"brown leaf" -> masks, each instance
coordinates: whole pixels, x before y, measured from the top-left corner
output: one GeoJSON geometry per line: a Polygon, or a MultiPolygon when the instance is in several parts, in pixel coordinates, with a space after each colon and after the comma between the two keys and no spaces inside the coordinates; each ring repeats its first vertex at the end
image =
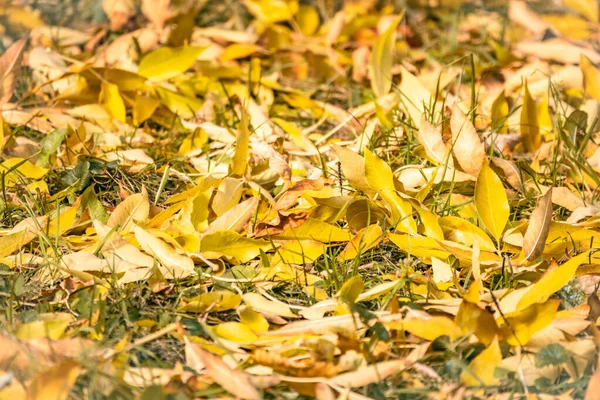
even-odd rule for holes
{"type": "Polygon", "coordinates": [[[0,55],[0,106],[7,103],[12,96],[20,71],[19,67],[22,59],[25,47],[27,42],[27,38],[22,38],[11,45],[1,57],[0,55]]]}
{"type": "Polygon", "coordinates": [[[164,27],[166,22],[173,17],[170,5],[170,0],[142,0],[142,12],[156,27],[160,29],[164,27]]]}
{"type": "Polygon", "coordinates": [[[589,380],[587,389],[585,395],[584,400],[593,400],[598,399],[598,395],[600,392],[600,369],[599,367],[589,380]]]}
{"type": "Polygon", "coordinates": [[[542,254],[548,234],[551,221],[552,221],[552,187],[539,199],[538,203],[531,216],[527,230],[524,236],[523,246],[524,260],[533,260],[542,254]]]}
{"type": "Polygon", "coordinates": [[[135,8],[132,0],[103,0],[102,4],[104,12],[106,13],[110,21],[110,28],[114,30],[121,30],[131,17],[135,15],[135,8]]]}
{"type": "Polygon", "coordinates": [[[471,121],[467,117],[456,102],[452,109],[450,125],[452,133],[453,145],[452,149],[457,160],[463,171],[472,175],[477,176],[485,159],[485,148],[471,121]]]}
{"type": "Polygon", "coordinates": [[[509,3],[508,15],[510,20],[515,23],[524,27],[536,35],[542,36],[547,29],[552,29],[552,26],[547,23],[539,16],[528,7],[525,1],[517,0],[511,0],[509,3]]]}
{"type": "Polygon", "coordinates": [[[256,387],[252,385],[249,375],[246,372],[232,369],[228,366],[218,357],[203,349],[199,346],[195,346],[195,355],[199,362],[203,364],[208,375],[218,384],[224,389],[233,395],[242,399],[253,400],[259,400],[262,398],[256,387]]]}

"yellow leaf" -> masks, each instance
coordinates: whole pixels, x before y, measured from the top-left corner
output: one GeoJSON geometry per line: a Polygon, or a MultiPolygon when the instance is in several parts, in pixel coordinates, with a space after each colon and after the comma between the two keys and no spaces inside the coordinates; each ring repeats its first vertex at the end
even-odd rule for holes
{"type": "Polygon", "coordinates": [[[184,299],[178,309],[182,311],[198,313],[203,313],[209,310],[212,312],[219,312],[237,308],[241,302],[241,297],[238,293],[234,293],[226,290],[215,290],[189,299],[184,299]]]}
{"type": "Polygon", "coordinates": [[[365,173],[365,165],[364,158],[358,154],[341,146],[335,144],[331,144],[338,157],[344,175],[350,184],[356,189],[364,192],[369,195],[375,194],[375,192],[369,185],[366,180],[365,173]]]}
{"type": "Polygon", "coordinates": [[[525,150],[530,153],[535,153],[541,145],[541,138],[537,113],[536,103],[529,93],[527,82],[525,82],[523,86],[524,88],[522,110],[521,108],[520,127],[521,140],[525,150]]]}
{"type": "Polygon", "coordinates": [[[187,96],[162,87],[155,87],[154,90],[164,105],[173,113],[183,118],[193,118],[196,112],[202,107],[203,103],[201,100],[194,97],[187,96]]]}
{"type": "Polygon", "coordinates": [[[136,221],[145,222],[149,216],[150,206],[147,192],[144,186],[141,193],[131,195],[117,206],[108,219],[107,225],[112,228],[119,226],[121,232],[128,232],[136,221]]]}
{"type": "Polygon", "coordinates": [[[283,232],[272,237],[276,239],[297,240],[311,240],[325,243],[349,241],[352,237],[349,231],[316,219],[309,218],[300,226],[287,229],[283,232]]]}
{"type": "Polygon", "coordinates": [[[491,126],[493,131],[500,133],[508,133],[508,126],[507,121],[509,113],[509,106],[503,89],[498,96],[494,101],[491,108],[491,126]]]}
{"type": "Polygon", "coordinates": [[[297,317],[291,310],[289,306],[283,303],[270,300],[257,293],[245,293],[243,297],[244,302],[254,310],[258,312],[263,312],[269,314],[274,314],[282,317],[291,318],[295,318],[297,317]]]}
{"type": "Polygon", "coordinates": [[[157,259],[167,270],[173,277],[183,277],[191,275],[196,275],[194,268],[194,264],[191,258],[177,253],[174,247],[140,227],[136,226],[134,231],[136,239],[144,251],[157,259]]]}
{"type": "Polygon", "coordinates": [[[312,263],[324,253],[326,248],[324,244],[318,241],[308,240],[288,240],[280,247],[270,260],[271,267],[273,267],[281,264],[292,265],[304,265],[312,263]]]}
{"type": "Polygon", "coordinates": [[[260,46],[253,44],[234,43],[228,46],[223,52],[220,57],[221,61],[225,62],[238,59],[246,58],[250,56],[257,51],[262,50],[260,46]]]}
{"type": "Polygon", "coordinates": [[[403,14],[396,18],[377,40],[373,49],[369,65],[369,69],[371,74],[371,86],[377,98],[384,96],[390,91],[392,84],[392,67],[396,36],[396,30],[398,25],[403,18],[403,14]]]}
{"type": "Polygon", "coordinates": [[[239,314],[241,323],[249,327],[253,332],[258,333],[265,332],[269,330],[269,324],[265,317],[251,308],[252,307],[244,306],[238,309],[239,314]]]}
{"type": "Polygon", "coordinates": [[[446,165],[451,168],[453,167],[453,160],[450,154],[450,147],[443,142],[441,131],[429,122],[424,113],[421,118],[420,128],[417,132],[417,139],[424,149],[428,159],[436,165],[446,165]]]}
{"type": "Polygon", "coordinates": [[[345,261],[353,259],[379,244],[382,239],[382,230],[380,226],[376,224],[373,224],[360,230],[355,236],[338,255],[338,259],[345,261]]]}
{"type": "Polygon", "coordinates": [[[195,152],[196,155],[208,141],[208,136],[205,130],[201,128],[196,128],[192,133],[185,137],[180,146],[177,153],[183,156],[187,156],[190,152],[195,152]]]}
{"type": "Polygon", "coordinates": [[[2,163],[0,166],[0,173],[5,172],[4,181],[7,186],[19,182],[22,178],[36,179],[34,180],[40,179],[45,176],[48,171],[48,169],[36,166],[27,160],[20,158],[10,158],[2,163]]]}
{"type": "Polygon", "coordinates": [[[246,226],[256,214],[257,208],[259,204],[259,197],[252,197],[236,205],[224,213],[212,222],[204,233],[208,234],[224,230],[229,230],[240,233],[244,230],[246,226]]]}
{"type": "Polygon", "coordinates": [[[162,47],[144,56],[139,65],[138,74],[153,81],[167,80],[177,76],[188,70],[194,63],[198,57],[205,49],[205,47],[193,46],[186,46],[179,48],[162,47]]]}
{"type": "Polygon", "coordinates": [[[27,400],[44,400],[48,399],[57,400],[67,400],[71,388],[74,384],[81,370],[80,365],[73,361],[64,361],[37,375],[27,387],[27,400]]]}
{"type": "Polygon", "coordinates": [[[268,26],[274,23],[289,20],[298,12],[299,5],[297,0],[285,1],[287,0],[244,0],[243,2],[247,7],[249,12],[257,18],[261,22],[268,26]]]}
{"type": "Polygon", "coordinates": [[[424,208],[424,207],[419,206],[415,208],[418,212],[424,229],[424,234],[429,237],[440,240],[444,240],[444,234],[438,222],[439,218],[436,214],[424,208]]]}
{"type": "Polygon", "coordinates": [[[416,224],[412,216],[412,207],[408,201],[401,198],[396,192],[392,171],[388,164],[379,158],[373,153],[365,148],[364,168],[365,172],[365,179],[368,185],[378,193],[383,199],[391,211],[392,217],[392,222],[397,228],[410,233],[416,233],[416,224]]]}
{"type": "Polygon", "coordinates": [[[4,257],[9,255],[20,249],[24,246],[32,241],[38,234],[38,233],[32,230],[25,230],[21,231],[18,231],[7,234],[6,236],[0,237],[0,257],[4,257]]]}
{"type": "Polygon", "coordinates": [[[426,313],[414,315],[410,315],[405,319],[400,321],[384,322],[384,325],[390,329],[405,330],[418,337],[432,341],[441,336],[448,335],[452,341],[463,335],[462,329],[449,318],[444,316],[431,316],[426,313]]]}
{"type": "Polygon", "coordinates": [[[499,242],[510,215],[510,210],[506,192],[500,179],[489,166],[487,162],[483,164],[483,166],[476,183],[474,196],[476,208],[480,219],[487,229],[494,237],[499,242]]]}
{"type": "Polygon", "coordinates": [[[72,228],[75,223],[77,219],[77,215],[79,207],[79,203],[76,202],[74,205],[61,212],[56,216],[51,219],[48,225],[47,234],[51,237],[60,236],[68,230],[72,228]]]}
{"type": "Polygon", "coordinates": [[[231,170],[231,175],[244,176],[247,168],[249,149],[249,142],[250,132],[248,126],[248,114],[243,108],[242,110],[241,120],[238,127],[237,134],[235,153],[232,159],[231,170]]]}
{"type": "Polygon", "coordinates": [[[132,112],[133,122],[136,126],[144,122],[150,118],[154,113],[160,104],[159,100],[153,97],[137,93],[135,99],[132,112]]]}
{"type": "Polygon", "coordinates": [[[219,216],[220,216],[231,209],[238,204],[241,197],[244,186],[244,182],[242,179],[230,176],[223,179],[220,184],[215,194],[211,205],[214,212],[219,216]]]}
{"type": "Polygon", "coordinates": [[[450,254],[450,253],[440,248],[440,246],[436,240],[432,238],[421,236],[416,236],[405,234],[398,234],[388,233],[388,236],[391,241],[403,251],[412,256],[420,258],[425,263],[433,257],[440,259],[446,259],[450,254]]]}
{"type": "Polygon", "coordinates": [[[495,376],[495,371],[497,367],[499,367],[502,360],[502,355],[497,338],[495,338],[488,348],[483,351],[469,363],[468,369],[462,372],[460,377],[461,383],[470,386],[488,386],[497,384],[499,380],[495,376]]]}
{"type": "Polygon", "coordinates": [[[120,122],[124,123],[126,119],[126,110],[124,102],[119,92],[119,89],[117,85],[105,82],[102,82],[99,97],[98,103],[104,107],[112,116],[120,122]]]}
{"type": "Polygon", "coordinates": [[[339,295],[340,299],[349,304],[353,304],[364,289],[364,283],[361,277],[357,275],[353,277],[346,281],[340,290],[339,295]]]}
{"type": "Polygon", "coordinates": [[[523,245],[523,260],[528,260],[532,261],[542,254],[547,239],[552,218],[552,187],[546,193],[546,194],[539,199],[536,207],[532,213],[530,218],[528,227],[524,236],[523,245]]]}
{"type": "Polygon", "coordinates": [[[534,304],[546,302],[550,296],[563,287],[573,278],[578,267],[582,264],[589,262],[589,252],[585,252],[574,257],[565,263],[559,266],[555,263],[551,264],[539,280],[527,288],[526,292],[521,298],[517,305],[516,311],[522,310],[534,304]]]}
{"type": "Polygon", "coordinates": [[[320,20],[319,13],[312,7],[306,4],[301,4],[295,17],[297,23],[300,30],[304,35],[309,36],[314,34],[317,30],[320,24],[320,20]]]}
{"type": "Polygon", "coordinates": [[[463,244],[472,247],[476,241],[481,249],[491,251],[495,251],[495,246],[493,242],[487,234],[482,229],[471,223],[467,219],[451,216],[447,216],[438,218],[439,224],[444,234],[446,240],[463,244]]]}
{"type": "Polygon", "coordinates": [[[260,254],[261,250],[266,251],[272,247],[270,242],[264,240],[254,239],[242,236],[238,233],[231,231],[220,231],[206,235],[201,239],[200,245],[200,249],[204,256],[210,258],[218,258],[222,256],[231,257],[240,262],[248,262],[260,254]]]}
{"type": "Polygon", "coordinates": [[[465,172],[477,177],[485,160],[485,147],[472,123],[460,108],[456,102],[453,107],[450,124],[453,142],[452,150],[460,166],[465,172]]]}
{"type": "Polygon", "coordinates": [[[600,70],[583,54],[581,54],[580,61],[580,67],[583,73],[584,85],[585,91],[587,95],[596,100],[600,100],[600,70]]]}
{"type": "Polygon", "coordinates": [[[226,322],[216,326],[213,331],[219,336],[225,339],[233,341],[240,343],[251,343],[257,340],[256,334],[247,326],[241,323],[237,322],[226,322]]]}
{"type": "Polygon", "coordinates": [[[460,306],[455,318],[456,324],[462,328],[466,332],[473,332],[482,343],[486,345],[489,345],[499,333],[499,331],[495,320],[492,314],[485,309],[480,308],[478,305],[464,299],[460,306]]]}
{"type": "Polygon", "coordinates": [[[563,4],[567,7],[573,10],[582,15],[591,21],[596,22],[596,23],[600,22],[599,17],[599,5],[597,0],[563,0],[563,4]]]}
{"type": "Polygon", "coordinates": [[[549,325],[555,318],[558,307],[560,304],[560,300],[547,300],[543,303],[534,304],[526,308],[521,308],[517,311],[509,314],[505,314],[506,322],[502,319],[497,319],[502,330],[506,341],[513,346],[524,346],[534,334],[549,325]]]}
{"type": "Polygon", "coordinates": [[[46,314],[39,314],[36,319],[37,320],[28,323],[20,324],[16,329],[14,333],[17,338],[23,341],[27,341],[46,337],[53,340],[59,339],[63,334],[71,322],[73,322],[74,318],[71,314],[65,313],[50,313],[46,314]]]}

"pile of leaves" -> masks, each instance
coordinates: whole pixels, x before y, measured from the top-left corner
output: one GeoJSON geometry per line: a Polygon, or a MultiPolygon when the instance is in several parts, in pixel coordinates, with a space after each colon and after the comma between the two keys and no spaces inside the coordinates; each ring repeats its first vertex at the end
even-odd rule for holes
{"type": "Polygon", "coordinates": [[[596,398],[600,385],[598,361],[600,302],[596,294],[600,285],[600,123],[600,26],[597,0],[473,2],[443,0],[432,2],[253,0],[236,1],[75,0],[54,2],[0,1],[0,399],[128,398],[355,399],[411,398],[596,398]]]}

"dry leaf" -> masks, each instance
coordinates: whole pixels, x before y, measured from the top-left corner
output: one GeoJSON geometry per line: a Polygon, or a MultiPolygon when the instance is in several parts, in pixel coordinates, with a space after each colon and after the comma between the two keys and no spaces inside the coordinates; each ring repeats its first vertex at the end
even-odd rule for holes
{"type": "Polygon", "coordinates": [[[12,97],[20,72],[20,66],[27,42],[27,38],[22,38],[11,45],[0,57],[0,106],[6,104],[12,97]]]}
{"type": "Polygon", "coordinates": [[[474,176],[478,176],[482,165],[485,161],[485,148],[478,135],[475,128],[471,122],[456,103],[453,107],[450,124],[451,128],[453,141],[452,150],[459,164],[464,171],[474,176]]]}
{"type": "Polygon", "coordinates": [[[207,375],[213,380],[230,393],[239,398],[249,400],[260,400],[262,397],[256,388],[251,382],[249,375],[242,371],[232,369],[218,357],[203,349],[198,346],[194,348],[196,356],[205,367],[207,375]]]}
{"type": "Polygon", "coordinates": [[[530,218],[528,227],[524,236],[523,247],[524,260],[534,261],[543,252],[552,219],[552,188],[550,188],[540,199],[530,218]]]}

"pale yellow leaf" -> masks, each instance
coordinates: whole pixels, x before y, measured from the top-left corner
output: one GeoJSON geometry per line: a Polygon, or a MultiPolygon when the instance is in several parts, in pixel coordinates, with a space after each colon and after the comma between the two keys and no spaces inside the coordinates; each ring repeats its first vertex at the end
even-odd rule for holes
{"type": "Polygon", "coordinates": [[[147,190],[143,187],[141,193],[131,195],[118,205],[112,213],[107,223],[108,226],[112,228],[119,226],[121,232],[128,232],[136,221],[145,222],[148,218],[150,207],[147,190]]]}
{"type": "Polygon", "coordinates": [[[384,96],[390,91],[392,84],[392,67],[394,52],[394,47],[396,39],[396,30],[398,25],[403,17],[403,14],[396,18],[377,40],[373,49],[369,66],[371,77],[371,86],[377,98],[384,96]]]}
{"type": "Polygon", "coordinates": [[[456,102],[452,109],[450,125],[452,133],[453,143],[452,150],[460,166],[465,172],[477,177],[485,160],[485,148],[475,128],[471,122],[460,108],[456,102]]]}
{"type": "Polygon", "coordinates": [[[136,226],[134,230],[135,236],[138,242],[144,251],[154,257],[175,277],[182,277],[190,275],[196,275],[192,259],[184,255],[178,254],[174,247],[140,227],[136,226]]]}
{"type": "Polygon", "coordinates": [[[523,247],[524,260],[528,260],[532,261],[542,254],[547,239],[552,218],[552,187],[538,201],[537,205],[530,217],[528,227],[524,236],[523,247]]]}
{"type": "Polygon", "coordinates": [[[422,145],[429,160],[433,162],[436,165],[446,165],[451,168],[453,167],[453,160],[450,154],[450,148],[443,141],[441,131],[428,121],[424,113],[421,118],[420,128],[417,132],[417,140],[422,145]]]}
{"type": "Polygon", "coordinates": [[[199,345],[195,348],[197,357],[206,369],[208,376],[228,392],[239,398],[247,400],[260,400],[262,397],[256,388],[251,383],[249,375],[242,371],[232,369],[223,362],[222,359],[203,349],[199,345]]]}

